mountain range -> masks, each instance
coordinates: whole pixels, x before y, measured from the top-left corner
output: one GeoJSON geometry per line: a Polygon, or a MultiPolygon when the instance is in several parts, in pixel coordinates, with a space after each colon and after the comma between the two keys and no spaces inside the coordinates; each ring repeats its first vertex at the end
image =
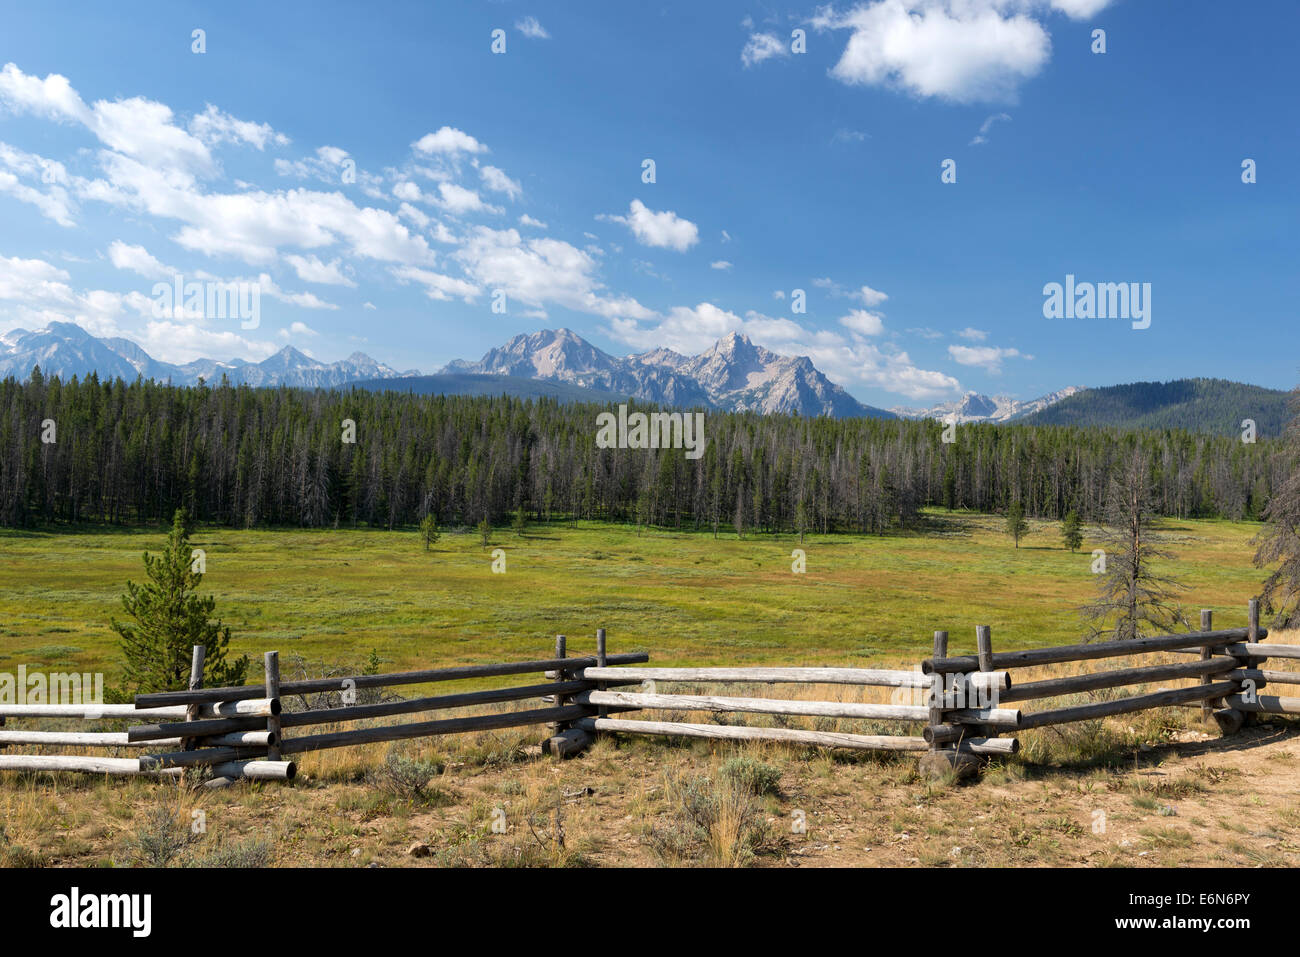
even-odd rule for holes
{"type": "Polygon", "coordinates": [[[215,384],[224,374],[233,385],[247,384],[251,386],[336,387],[364,379],[394,378],[403,374],[359,352],[335,363],[322,363],[289,346],[257,364],[243,360],[221,361],[203,358],[181,365],[157,361],[132,341],[121,338],[97,338],[74,323],[54,322],[35,332],[19,329],[0,335],[0,379],[12,376],[24,380],[38,364],[45,375],[64,379],[96,373],[101,379],[121,378],[129,382],[138,376],[179,385],[194,385],[201,378],[215,384]]]}
{"type": "Polygon", "coordinates": [[[808,416],[951,419],[961,423],[1005,423],[1187,430],[1231,434],[1241,430],[1243,419],[1254,420],[1258,436],[1280,435],[1288,415],[1288,392],[1246,384],[1205,378],[1090,388],[1071,386],[1024,402],[1009,396],[969,392],[959,399],[925,408],[896,407],[887,411],[860,403],[819,371],[807,357],[780,355],[753,343],[748,337],[734,332],[695,357],[663,348],[623,357],[608,355],[568,329],[546,330],[514,337],[476,362],[453,361],[433,376],[398,371],[360,352],[328,364],[288,346],[262,361],[197,359],[181,365],[156,360],[132,341],[121,338],[97,338],[74,323],[53,322],[40,331],[14,330],[0,335],[0,378],[25,379],[38,364],[45,375],[68,379],[96,373],[102,379],[143,377],[177,385],[218,382],[224,376],[234,385],[309,388],[357,387],[376,390],[393,389],[423,394],[498,395],[605,403],[633,398],[655,405],[808,416]]]}
{"type": "Polygon", "coordinates": [[[561,382],[591,390],[628,396],[661,405],[811,416],[896,418],[893,413],[860,403],[818,370],[806,356],[783,356],[754,344],[747,336],[732,332],[700,355],[686,356],[665,348],[623,357],[612,357],[565,328],[515,336],[504,345],[487,352],[479,362],[453,361],[440,374],[466,374],[520,377],[561,382]]]}
{"type": "Polygon", "coordinates": [[[954,420],[959,424],[983,422],[990,423],[1000,423],[1014,420],[1036,413],[1086,389],[1080,386],[1070,386],[1031,400],[1021,401],[1011,396],[1002,394],[990,396],[971,391],[966,393],[961,399],[943,403],[924,409],[893,407],[890,411],[903,418],[932,418],[945,421],[954,420]]]}

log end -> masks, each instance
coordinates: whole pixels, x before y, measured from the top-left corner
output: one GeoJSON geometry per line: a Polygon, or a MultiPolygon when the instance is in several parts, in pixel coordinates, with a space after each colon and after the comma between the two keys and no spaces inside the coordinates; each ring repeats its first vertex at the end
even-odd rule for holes
{"type": "Polygon", "coordinates": [[[923,776],[936,783],[955,783],[975,776],[983,764],[981,760],[972,754],[958,751],[941,750],[926,752],[919,760],[918,769],[923,776]]]}
{"type": "Polygon", "coordinates": [[[576,728],[571,728],[550,737],[542,742],[542,752],[562,759],[575,756],[583,752],[594,743],[594,736],[589,732],[576,728]]]}

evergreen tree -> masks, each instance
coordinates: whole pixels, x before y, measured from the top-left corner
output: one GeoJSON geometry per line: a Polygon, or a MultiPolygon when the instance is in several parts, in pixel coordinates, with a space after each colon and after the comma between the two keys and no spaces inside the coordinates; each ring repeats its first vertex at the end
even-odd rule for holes
{"type": "Polygon", "coordinates": [[[187,511],[178,508],[163,553],[156,557],[146,552],[143,559],[149,582],[138,584],[128,580],[121,604],[134,623],[111,620],[112,629],[121,637],[125,684],[136,694],[188,688],[193,645],[205,647],[204,686],[218,687],[244,684],[249,662],[247,656],[227,662],[227,652],[231,632],[219,620],[211,621],[216,598],[194,595],[203,577],[194,567],[190,542],[191,531],[187,511]]]}
{"type": "Polygon", "coordinates": [[[1018,550],[1019,541],[1028,532],[1028,525],[1025,519],[1023,506],[1017,500],[1008,509],[1006,517],[1006,533],[1012,537],[1015,542],[1015,546],[1018,550]]]}
{"type": "Polygon", "coordinates": [[[1182,586],[1170,577],[1158,574],[1153,565],[1158,560],[1170,560],[1173,556],[1155,545],[1150,506],[1152,491],[1150,462],[1141,450],[1135,447],[1114,464],[1107,500],[1102,538],[1106,570],[1099,576],[1097,600],[1082,610],[1091,630],[1088,639],[1125,640],[1140,638],[1152,633],[1169,632],[1189,625],[1174,595],[1182,586]]]}
{"type": "Polygon", "coordinates": [[[430,550],[432,545],[440,540],[440,532],[436,521],[431,512],[422,519],[420,526],[420,533],[421,539],[424,543],[426,552],[430,550]]]}
{"type": "Polygon", "coordinates": [[[512,530],[519,536],[524,536],[527,528],[527,519],[524,508],[521,506],[516,509],[512,522],[512,530]]]}
{"type": "Polygon", "coordinates": [[[482,546],[487,547],[490,543],[492,528],[491,524],[487,517],[484,517],[478,525],[478,529],[482,546]]]}
{"type": "Polygon", "coordinates": [[[1070,552],[1077,552],[1083,541],[1082,523],[1077,511],[1071,509],[1064,517],[1061,534],[1064,545],[1070,552]]]}

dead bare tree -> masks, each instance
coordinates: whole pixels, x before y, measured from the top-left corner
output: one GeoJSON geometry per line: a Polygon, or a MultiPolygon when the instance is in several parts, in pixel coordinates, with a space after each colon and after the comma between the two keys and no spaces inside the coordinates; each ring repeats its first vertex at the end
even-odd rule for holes
{"type": "Polygon", "coordinates": [[[1187,620],[1174,595],[1184,587],[1173,578],[1155,572],[1155,562],[1172,560],[1174,556],[1158,547],[1152,527],[1152,470],[1148,455],[1136,446],[1121,453],[1110,479],[1102,527],[1103,569],[1099,574],[1098,598],[1081,611],[1090,631],[1087,640],[1131,640],[1155,633],[1168,633],[1178,625],[1188,626],[1187,620]]]}

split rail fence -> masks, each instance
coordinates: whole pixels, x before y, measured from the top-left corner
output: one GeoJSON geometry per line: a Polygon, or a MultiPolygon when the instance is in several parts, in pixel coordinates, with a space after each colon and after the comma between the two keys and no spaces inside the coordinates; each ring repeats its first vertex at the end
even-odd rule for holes
{"type": "MultiPolygon", "coordinates": [[[[1257,601],[1250,602],[1247,627],[1214,631],[1210,611],[1202,612],[1199,631],[1140,639],[993,652],[990,626],[977,627],[975,655],[948,655],[948,632],[934,633],[933,654],[911,671],[828,667],[647,667],[648,653],[607,654],[605,630],[597,630],[595,656],[567,657],[565,636],[559,636],[551,659],[471,665],[388,674],[281,681],[277,652],[266,653],[264,684],[224,688],[201,688],[202,648],[195,648],[189,689],[136,696],[134,705],[98,705],[98,718],[152,721],[109,733],[0,730],[0,751],[15,745],[144,749],[140,758],[0,753],[0,770],[65,770],[112,774],[174,775],[194,766],[210,766],[213,784],[244,778],[291,780],[297,772],[293,756],[312,751],[451,734],[542,725],[550,726],[543,750],[563,757],[583,751],[598,734],[645,735],[743,741],[767,741],[827,748],[920,753],[921,769],[932,776],[970,773],[991,757],[1015,754],[1021,745],[1014,732],[1174,706],[1198,707],[1230,735],[1256,714],[1300,714],[1300,698],[1259,694],[1266,685],[1300,685],[1300,672],[1264,668],[1269,659],[1300,659],[1300,645],[1266,645],[1257,601]],[[716,694],[660,692],[658,684],[838,686],[892,689],[890,703],[716,694]],[[695,712],[874,721],[914,726],[918,734],[871,734],[679,720],[676,716],[695,712]],[[544,680],[524,685],[369,703],[355,703],[357,691],[443,682],[536,674],[544,680]],[[1161,660],[1139,666],[1013,682],[1013,670],[1107,659],[1196,654],[1194,661],[1161,660]],[[534,700],[524,709],[294,734],[299,729],[534,700]],[[1195,683],[1023,712],[1015,705],[1179,680],[1195,683]],[[343,706],[286,711],[283,701],[343,691],[343,706]],[[653,718],[620,716],[630,712],[650,712],[653,718]]],[[[0,706],[0,718],[84,717],[84,706],[51,705],[0,706]]]]}

